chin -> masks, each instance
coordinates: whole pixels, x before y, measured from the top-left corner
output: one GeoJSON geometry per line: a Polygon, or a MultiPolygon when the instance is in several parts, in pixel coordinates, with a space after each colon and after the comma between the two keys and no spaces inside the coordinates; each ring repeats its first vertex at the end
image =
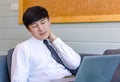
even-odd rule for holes
{"type": "Polygon", "coordinates": [[[44,36],[46,37],[39,38],[42,40],[48,39],[48,36],[44,36]]]}
{"type": "Polygon", "coordinates": [[[40,40],[43,40],[48,39],[49,35],[47,34],[45,35],[37,36],[36,38],[40,40]]]}

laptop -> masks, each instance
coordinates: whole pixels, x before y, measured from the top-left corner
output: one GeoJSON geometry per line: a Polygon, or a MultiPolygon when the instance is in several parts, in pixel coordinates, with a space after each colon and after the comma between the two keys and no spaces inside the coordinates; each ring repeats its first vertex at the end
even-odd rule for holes
{"type": "Polygon", "coordinates": [[[49,81],[52,82],[111,82],[112,76],[113,78],[114,73],[117,68],[118,64],[119,66],[120,60],[120,55],[102,55],[98,56],[85,56],[76,75],[75,77],[68,78],[58,79],[60,80],[49,81]]]}

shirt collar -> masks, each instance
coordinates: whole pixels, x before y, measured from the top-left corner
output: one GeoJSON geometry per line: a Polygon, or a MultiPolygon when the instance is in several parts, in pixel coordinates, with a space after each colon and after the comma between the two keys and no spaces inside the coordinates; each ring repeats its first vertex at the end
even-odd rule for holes
{"type": "Polygon", "coordinates": [[[36,42],[43,43],[43,40],[35,39],[37,38],[33,37],[31,38],[36,42]]]}

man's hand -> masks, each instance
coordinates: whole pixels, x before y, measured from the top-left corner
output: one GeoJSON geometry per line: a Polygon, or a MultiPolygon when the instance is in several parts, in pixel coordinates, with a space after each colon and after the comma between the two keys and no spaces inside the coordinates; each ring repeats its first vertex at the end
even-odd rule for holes
{"type": "Polygon", "coordinates": [[[51,43],[58,37],[51,31],[49,36],[48,39],[49,39],[51,43]]]}

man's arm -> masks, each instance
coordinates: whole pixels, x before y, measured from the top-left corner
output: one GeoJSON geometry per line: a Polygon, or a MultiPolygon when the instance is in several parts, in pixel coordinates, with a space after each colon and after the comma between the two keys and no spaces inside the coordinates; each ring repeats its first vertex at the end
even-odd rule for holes
{"type": "Polygon", "coordinates": [[[22,46],[17,46],[14,51],[12,56],[12,60],[11,73],[11,82],[27,82],[28,74],[29,69],[27,68],[29,67],[28,64],[29,66],[28,61],[29,57],[28,56],[25,51],[24,51],[22,46]]]}
{"type": "Polygon", "coordinates": [[[76,69],[80,64],[81,58],[79,54],[77,53],[70,47],[66,44],[59,38],[53,33],[51,31],[49,38],[48,38],[52,44],[53,46],[56,50],[59,56],[63,62],[68,68],[72,69],[76,69]]]}

